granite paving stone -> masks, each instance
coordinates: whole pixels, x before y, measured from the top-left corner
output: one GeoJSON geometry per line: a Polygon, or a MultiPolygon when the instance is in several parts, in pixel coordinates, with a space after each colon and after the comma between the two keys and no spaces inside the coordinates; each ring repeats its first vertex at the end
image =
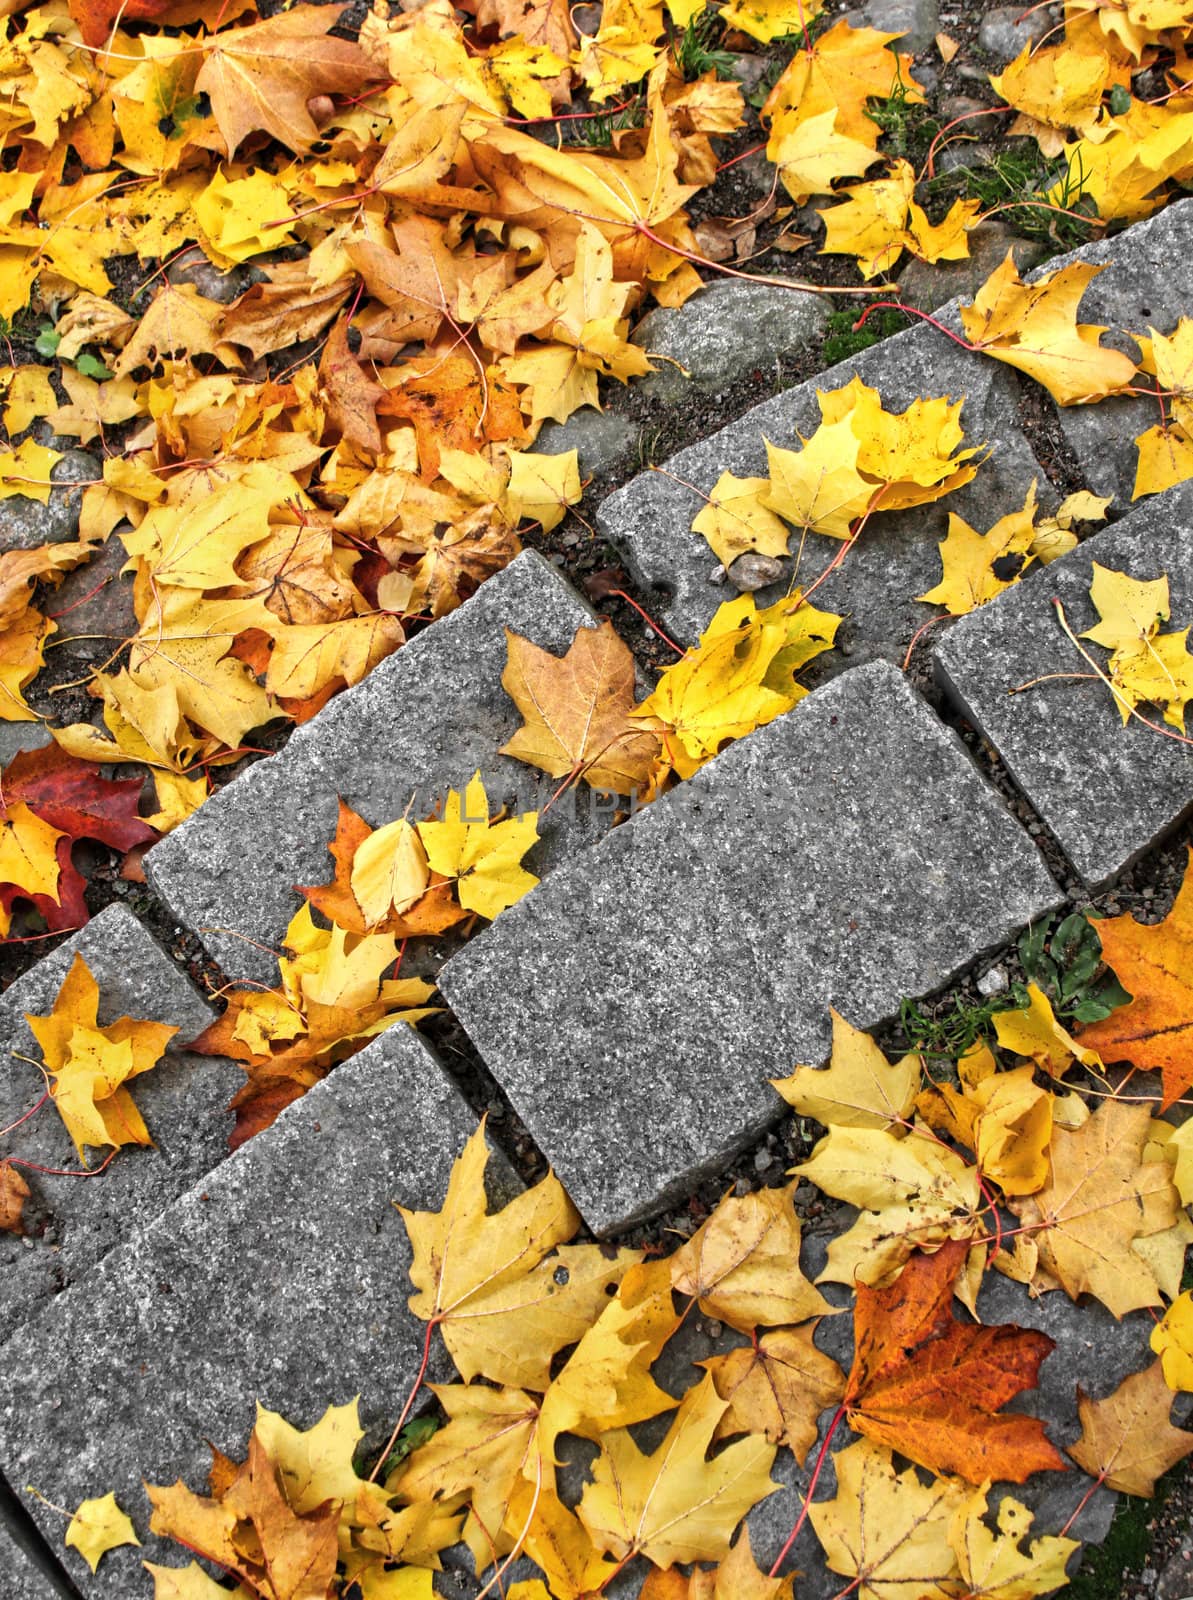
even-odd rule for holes
{"type": "MultiPolygon", "coordinates": [[[[1109,690],[1097,681],[1061,677],[1012,696],[1011,688],[1051,674],[1084,674],[1090,670],[1059,627],[1052,600],[1060,598],[1073,631],[1079,634],[1098,620],[1089,593],[1093,562],[1147,580],[1168,573],[1173,630],[1193,622],[1193,485],[1184,485],[1143,502],[1124,520],[1086,540],[1063,560],[1029,576],[990,606],[963,618],[933,653],[938,683],[997,750],[1009,772],[1091,890],[1103,886],[1182,820],[1193,806],[1193,762],[1189,748],[1132,720],[1125,727],[1109,690]]],[[[1160,713],[1142,708],[1156,722],[1160,713]]]]}
{"type": "MultiPolygon", "coordinates": [[[[123,1015],[163,1022],[180,1028],[160,1065],[137,1079],[132,1094],[156,1143],[153,1148],[124,1147],[100,1176],[86,1180],[23,1171],[32,1193],[25,1210],[26,1234],[0,1233],[0,1339],[128,1235],[147,1224],[175,1198],[225,1158],[232,1121],[226,1105],[244,1077],[229,1061],[189,1054],[184,1047],[215,1015],[177,966],[129,911],[113,904],[18,979],[0,996],[0,1128],[7,1128],[31,1108],[42,1094],[41,1053],[25,1021],[25,1013],[48,1014],[76,953],[82,955],[100,986],[100,1025],[123,1015]]],[[[50,1103],[0,1138],[0,1156],[62,1171],[79,1171],[80,1161],[57,1110],[50,1103]]],[[[91,1167],[98,1166],[106,1152],[88,1150],[91,1167]]]]}
{"type": "Polygon", "coordinates": [[[443,993],[594,1230],[610,1233],[689,1187],[773,1119],[780,1105],[767,1080],[827,1054],[830,1003],[860,1027],[892,1015],[902,997],[930,992],[1060,898],[1036,851],[965,753],[895,669],[877,662],[834,680],[779,720],[731,746],[702,771],[562,868],[450,961],[439,979],[443,993]]]}
{"type": "Polygon", "coordinates": [[[71,1600],[71,1592],[61,1576],[55,1576],[48,1558],[42,1553],[35,1554],[21,1522],[20,1514],[11,1514],[0,1483],[0,1591],[6,1600],[71,1600]]]}
{"type": "MultiPolygon", "coordinates": [[[[506,661],[506,627],[558,654],[566,650],[579,626],[593,624],[593,613],[548,562],[526,551],[453,614],[434,623],[294,733],[282,752],[248,769],[146,855],[148,881],[179,918],[197,932],[230,977],[269,981],[276,979],[275,949],[302,900],[294,885],[328,882],[334,865],[326,847],[335,832],[338,794],[376,828],[407,812],[423,817],[480,770],[492,805],[524,810],[545,806],[558,783],[498,752],[522,721],[500,682],[506,661]]],[[[581,840],[598,837],[613,813],[587,790],[552,809],[528,865],[545,871],[581,840]]]]}
{"type": "MultiPolygon", "coordinates": [[[[0,1467],[12,1486],[34,1483],[49,1500],[66,1505],[111,1489],[132,1518],[145,1547],[112,1552],[94,1578],[71,1552],[63,1557],[67,1572],[86,1600],[147,1600],[154,1590],[141,1559],[183,1567],[185,1552],[148,1534],[148,1504],[140,1482],[171,1483],[179,1477],[204,1490],[213,1444],[242,1460],[258,1400],[300,1427],[313,1426],[329,1404],[346,1404],[358,1395],[370,1448],[380,1448],[417,1371],[425,1328],[407,1310],[409,1249],[395,1202],[423,1209],[439,1207],[451,1165],[476,1120],[416,1033],[400,1024],[330,1075],[133,1240],[110,1252],[94,1271],[22,1328],[0,1353],[0,1467]]],[[[61,1539],[61,1519],[34,1500],[29,1508],[50,1541],[61,1539]]]]}
{"type": "MultiPolygon", "coordinates": [[[[939,543],[946,535],[949,511],[955,511],[983,532],[1007,510],[1020,507],[1034,479],[1042,503],[1055,503],[1049,485],[1018,424],[1016,380],[1004,367],[956,347],[931,328],[923,325],[884,341],[751,409],[734,423],[667,460],[661,472],[644,471],[602,503],[597,516],[599,530],[620,550],[640,584],[671,592],[656,605],[670,634],[682,643],[692,644],[730,592],[717,584],[718,561],[702,535],[691,531],[691,522],[723,471],[747,476],[767,474],[765,440],[792,449],[821,422],[816,391],[842,388],[856,375],[879,391],[886,409],[904,410],[915,398],[945,395],[965,401],[961,416],[968,445],[990,444],[994,450],[973,481],[936,504],[874,518],[846,560],[817,590],[816,604],[847,616],[837,638],[843,647],[816,662],[820,677],[877,657],[900,662],[913,634],[936,610],[914,598],[940,581],[939,543]]],[[[806,588],[840,551],[840,541],[810,534],[803,543],[797,578],[806,588]]],[[[761,605],[781,597],[795,576],[796,562],[787,560],[781,580],[759,594],[761,605]]],[[[958,327],[954,312],[941,314],[947,326],[958,327]]],[[[792,534],[791,550],[800,550],[799,534],[792,534]]]]}
{"type": "MultiPolygon", "coordinates": [[[[1149,327],[1168,335],[1182,316],[1193,314],[1193,198],[1176,203],[1109,240],[1099,241],[1050,262],[1040,271],[1051,272],[1073,261],[1109,265],[1092,280],[1081,301],[1080,321],[1125,331],[1127,337],[1107,332],[1102,343],[1119,347],[1136,360],[1140,355],[1130,333],[1148,334],[1149,327]]],[[[1161,421],[1158,403],[1143,397],[1104,400],[1094,405],[1058,408],[1061,427],[1092,489],[1101,495],[1113,495],[1119,510],[1131,506],[1137,463],[1136,437],[1161,421]]]]}
{"type": "Polygon", "coordinates": [[[778,355],[799,354],[823,337],[829,313],[823,296],[761,283],[722,279],[709,284],[678,308],[657,307],[644,316],[633,331],[632,340],[656,360],[656,371],[636,382],[635,393],[668,405],[681,400],[692,391],[715,392],[756,371],[760,378],[772,378],[778,355]]]}

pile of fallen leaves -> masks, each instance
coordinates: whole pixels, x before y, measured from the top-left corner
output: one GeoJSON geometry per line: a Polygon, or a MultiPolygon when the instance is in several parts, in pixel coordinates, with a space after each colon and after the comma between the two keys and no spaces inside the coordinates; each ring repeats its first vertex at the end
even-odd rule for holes
{"type": "MultiPolygon", "coordinates": [[[[959,259],[983,219],[970,199],[931,222],[922,173],[884,156],[877,102],[924,99],[895,35],[824,18],[819,0],[748,0],[712,8],[701,0],[608,0],[594,33],[579,35],[564,0],[437,0],[393,13],[381,2],[350,36],[336,8],[305,5],[262,17],[244,0],[55,0],[8,9],[0,57],[5,158],[0,175],[0,315],[11,336],[46,360],[0,367],[0,497],[48,501],[64,441],[101,453],[102,474],[83,487],[77,538],[0,553],[0,720],[35,721],[65,685],[45,661],[71,625],[52,616],[54,585],[118,539],[136,625],[85,678],[98,718],[52,727],[58,784],[105,795],[99,763],[127,764],[155,787],[134,828],[82,835],[128,851],[178,824],[209,795],[212,767],[232,762],[265,724],[305,719],[512,559],[528,521],[550,529],[582,493],[575,455],[534,451],[541,423],[598,403],[601,379],[627,381],[650,370],[650,355],[628,339],[632,317],[650,300],[676,307],[699,286],[702,259],[684,207],[718,172],[717,140],[743,124],[742,88],[712,67],[685,68],[685,44],[711,26],[739,44],[791,54],[761,108],[775,180],[792,204],[824,198],[828,253],[848,252],[872,278],[909,250],[928,261],[959,259]],[[188,278],[195,263],[230,275],[211,299],[188,278]]],[[[1066,171],[1040,205],[1106,226],[1146,216],[1193,174],[1186,68],[1193,7],[1067,0],[1063,29],[990,80],[1024,132],[1066,171]],[[1156,101],[1134,96],[1135,78],[1164,72],[1170,89],[1156,101]]],[[[799,450],[773,442],[770,480],[722,480],[697,525],[722,558],[785,550],[790,527],[854,539],[874,513],[935,497],[976,467],[885,461],[895,421],[861,388],[827,400],[823,427],[799,450]]],[[[969,341],[1041,379],[1062,403],[1089,402],[1137,383],[1135,365],[1074,320],[1089,268],[1070,268],[1046,289],[1024,291],[1008,262],[965,315],[969,341]]],[[[69,929],[88,915],[66,829],[19,791],[24,770],[8,769],[0,798],[0,937],[19,903],[26,928],[69,929]]],[[[1141,444],[1140,493],[1193,471],[1188,412],[1189,332],[1140,334],[1162,419],[1141,444]]],[[[1021,527],[1003,522],[983,555],[1024,555],[1021,527]]],[[[709,752],[683,738],[677,771],[709,752]]],[[[979,572],[975,595],[997,591],[979,572]]]]}
{"type": "MultiPolygon", "coordinates": [[[[829,1299],[803,1275],[794,1184],[729,1197],[669,1256],[572,1241],[581,1221],[553,1175],[493,1215],[486,1209],[484,1130],[473,1135],[452,1173],[441,1211],[402,1212],[412,1248],[410,1309],[442,1338],[460,1381],[432,1387],[433,1405],[419,1416],[420,1372],[386,1445],[365,1452],[356,1403],[332,1408],[306,1433],[261,1409],[244,1464],[216,1455],[207,1496],[181,1484],[148,1487],[152,1530],[215,1565],[240,1596],[276,1600],[428,1600],[444,1556],[471,1558],[479,1579],[515,1600],[592,1600],[623,1573],[637,1573],[645,1600],[791,1600],[799,1576],[778,1573],[797,1534],[809,1523],[845,1594],[887,1600],[893,1592],[1022,1600],[1063,1586],[1081,1512],[1098,1485],[1150,1497],[1159,1475],[1193,1450],[1193,1435],[1170,1425],[1173,1391],[1193,1391],[1193,1293],[1180,1291],[1185,1250],[1193,1235],[1193,1122],[1184,1117],[1193,1076],[1193,872],[1164,923],[1144,927],[1127,915],[1096,924],[1106,960],[1137,998],[1114,994],[1074,1039],[1040,987],[1028,986],[1026,1004],[993,1013],[991,1034],[952,1063],[911,1053],[895,1061],[837,1015],[828,1068],[801,1067],[774,1086],[795,1112],[825,1130],[810,1157],[791,1173],[857,1209],[831,1245],[819,1282],[851,1289],[851,1303],[829,1299]],[[1077,1394],[1082,1434],[1062,1453],[1035,1415],[1002,1408],[1033,1389],[1054,1342],[1043,1332],[971,1320],[985,1275],[993,1270],[1038,1295],[1093,1296],[1115,1316],[1152,1308],[1152,1359],[1107,1395],[1077,1394]],[[770,1475],[780,1450],[804,1464],[816,1449],[805,1496],[790,1509],[792,1534],[767,1575],[757,1567],[743,1519],[779,1486],[770,1475]],[[1093,1481],[1062,1528],[1041,1528],[1007,1487],[1077,1464],[1093,1481]],[[730,1329],[730,1347],[702,1363],[704,1375],[678,1394],[675,1339],[694,1310],[730,1329]],[[852,1360],[846,1372],[816,1342],[840,1317],[852,1316],[852,1360]],[[568,1466],[567,1434],[597,1447],[590,1469],[568,1466]],[[657,1418],[651,1449],[631,1429],[657,1418]],[[816,1493],[830,1456],[836,1492],[816,1493]],[[505,1577],[525,1557],[540,1576],[505,1577]]],[[[137,1535],[112,1495],[81,1504],[67,1535],[92,1564],[137,1535]]],[[[217,1600],[229,1592],[194,1562],[185,1567],[150,1566],[159,1600],[217,1600]]],[[[1071,991],[1093,978],[1099,953],[1081,940],[1071,991]]]]}

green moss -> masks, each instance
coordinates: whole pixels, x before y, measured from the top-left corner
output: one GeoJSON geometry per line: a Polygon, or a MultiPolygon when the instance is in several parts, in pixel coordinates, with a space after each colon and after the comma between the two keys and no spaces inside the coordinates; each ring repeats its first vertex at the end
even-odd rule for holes
{"type": "Polygon", "coordinates": [[[857,354],[885,338],[906,328],[910,324],[906,316],[894,311],[881,311],[870,316],[862,329],[855,331],[854,326],[859,314],[855,307],[830,313],[822,353],[822,366],[828,367],[857,354]]]}
{"type": "Polygon", "coordinates": [[[1123,1496],[1118,1504],[1110,1530],[1100,1545],[1086,1545],[1083,1549],[1081,1567],[1069,1586],[1062,1592],[1067,1600],[1117,1600],[1122,1593],[1124,1575],[1142,1567],[1150,1544],[1148,1527],[1164,1497],[1164,1488],[1160,1486],[1155,1501],[1123,1496]]]}

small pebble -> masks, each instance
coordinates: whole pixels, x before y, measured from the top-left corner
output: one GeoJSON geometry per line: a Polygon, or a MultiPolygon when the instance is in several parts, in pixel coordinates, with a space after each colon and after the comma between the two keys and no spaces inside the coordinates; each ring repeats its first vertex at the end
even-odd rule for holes
{"type": "Polygon", "coordinates": [[[1005,991],[1009,984],[1008,974],[1002,966],[995,966],[990,969],[977,980],[977,989],[983,997],[990,998],[1005,991]]]}

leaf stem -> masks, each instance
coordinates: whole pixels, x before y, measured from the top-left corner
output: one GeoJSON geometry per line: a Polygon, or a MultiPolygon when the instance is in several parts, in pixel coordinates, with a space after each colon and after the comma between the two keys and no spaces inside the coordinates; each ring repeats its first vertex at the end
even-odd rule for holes
{"type": "Polygon", "coordinates": [[[775,1577],[794,1544],[807,1518],[814,1493],[826,1459],[829,1446],[838,1428],[846,1415],[846,1402],[842,1401],[837,1408],[818,1453],[809,1480],[802,1507],[790,1533],[769,1571],[769,1576],[775,1577]]]}

